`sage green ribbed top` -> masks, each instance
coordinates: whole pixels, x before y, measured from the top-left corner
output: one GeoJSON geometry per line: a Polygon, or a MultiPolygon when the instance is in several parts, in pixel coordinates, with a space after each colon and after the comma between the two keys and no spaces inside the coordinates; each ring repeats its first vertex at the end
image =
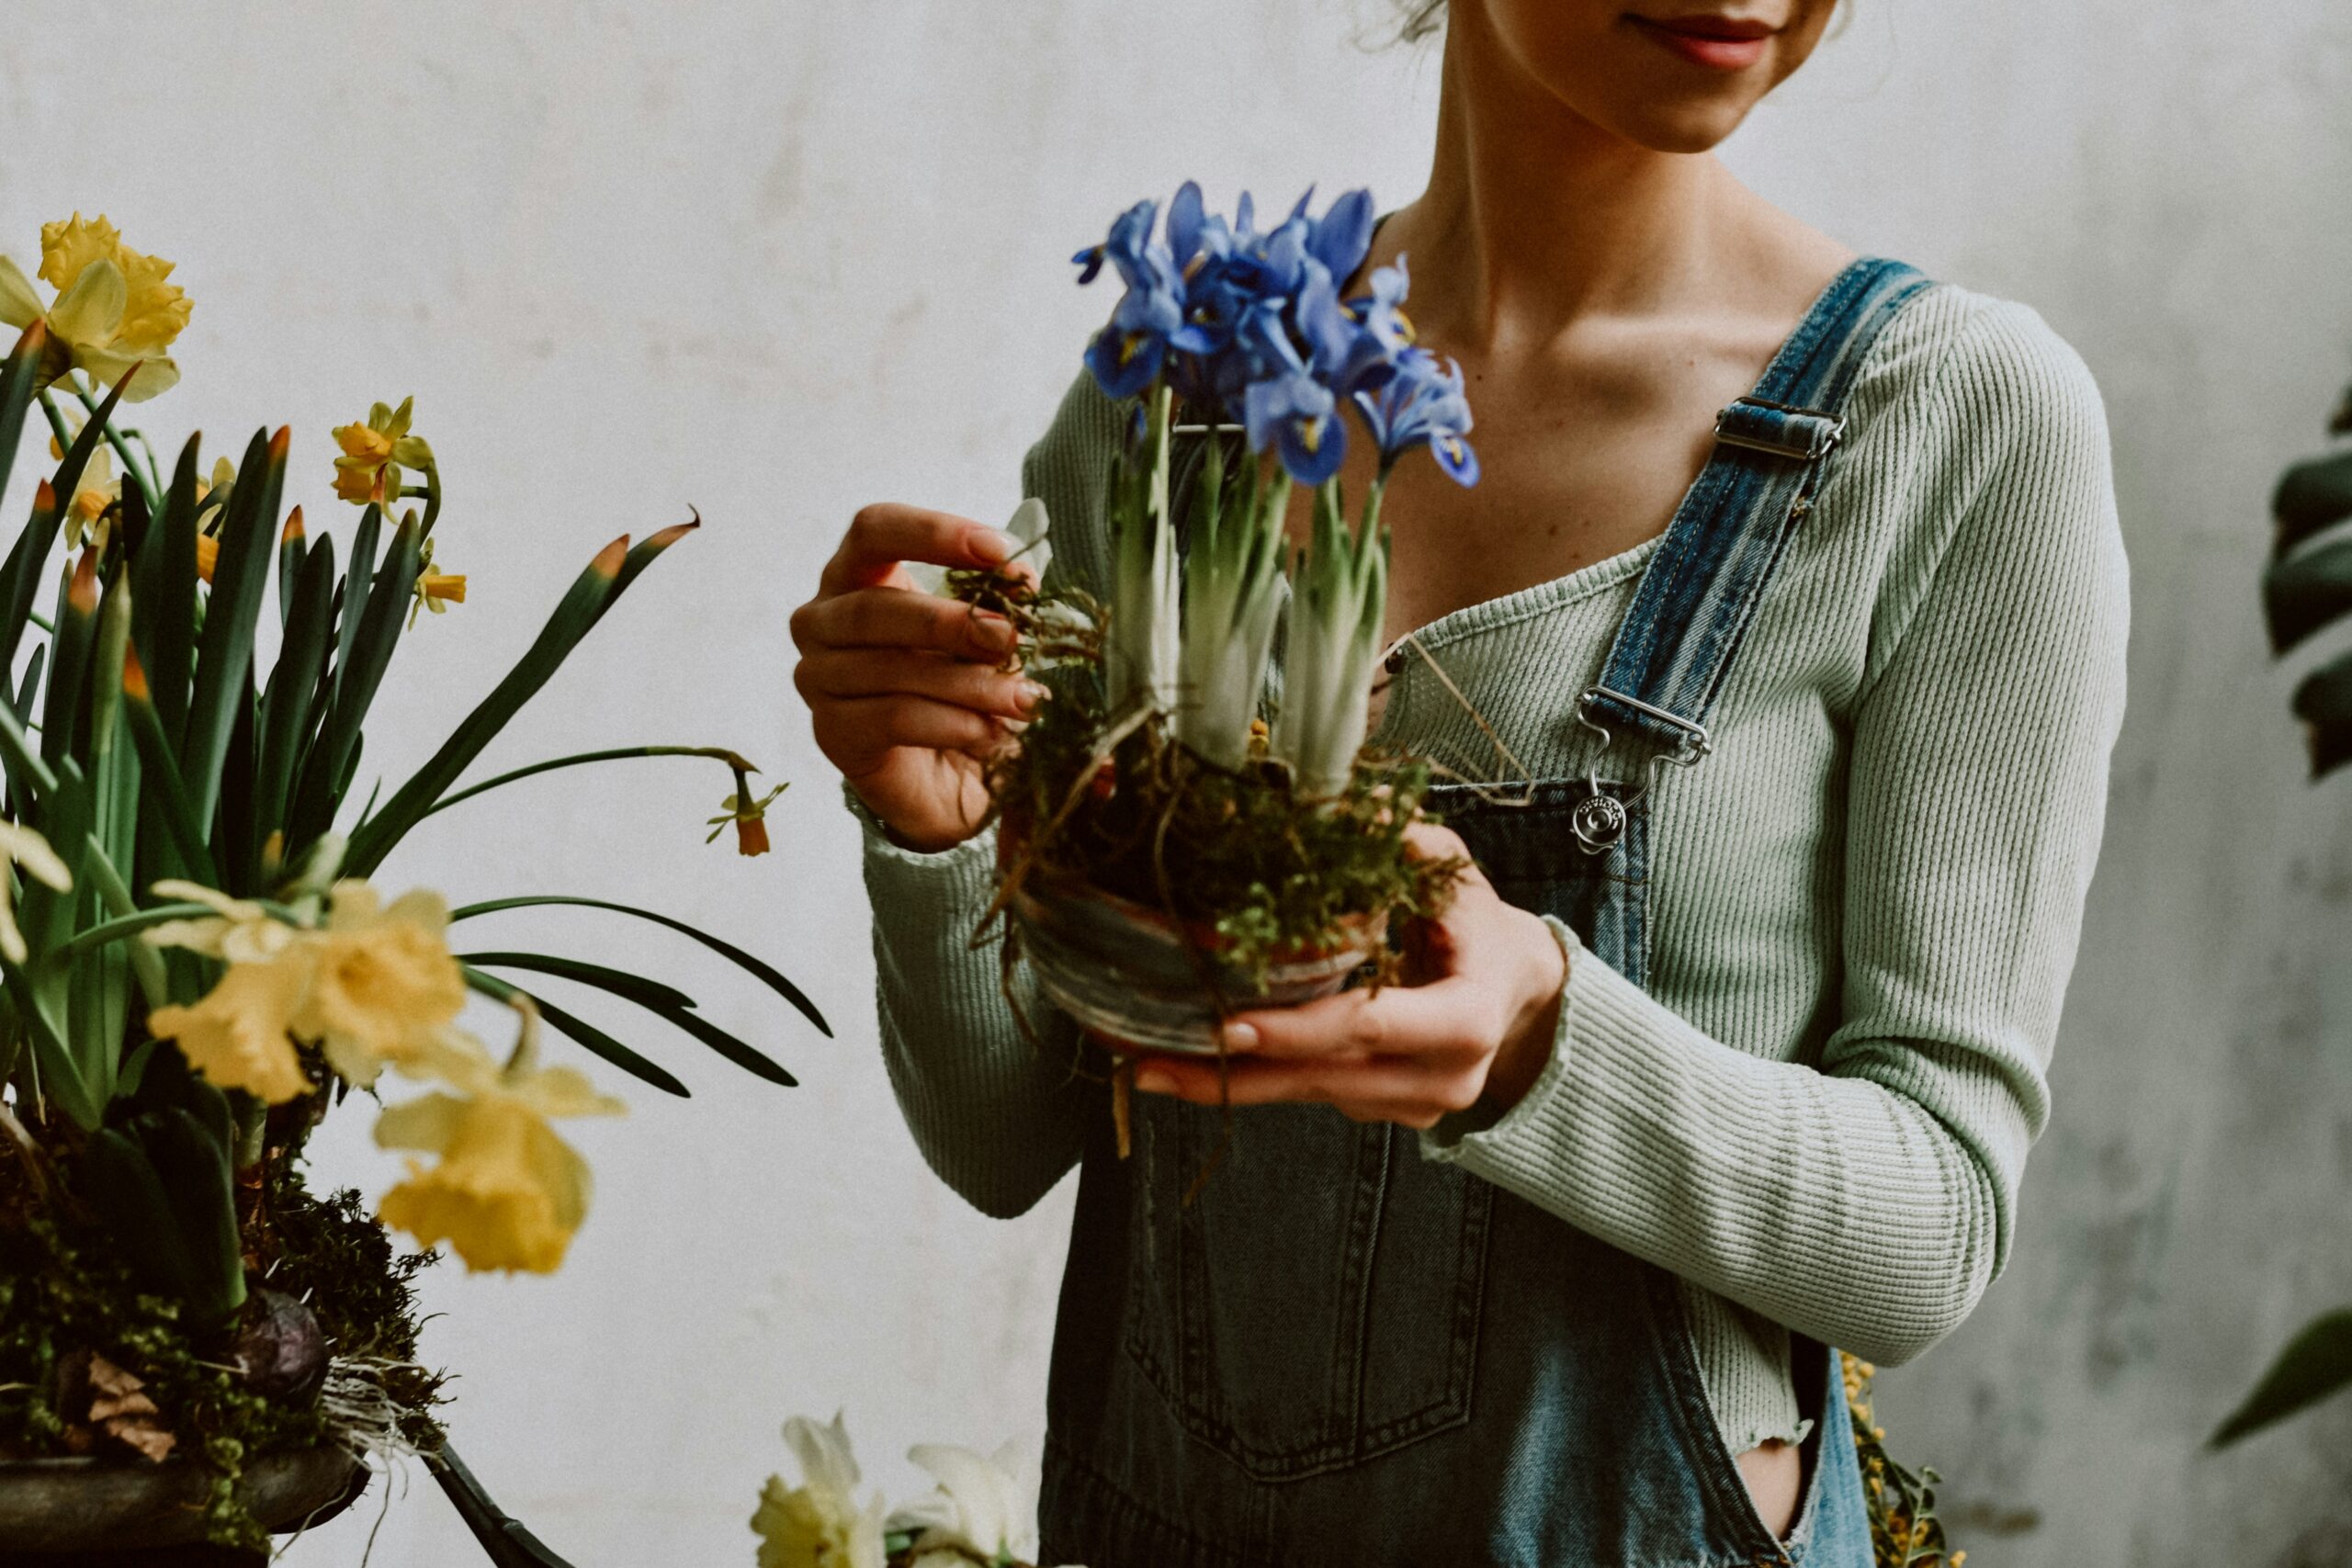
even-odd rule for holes
{"type": "MultiPolygon", "coordinates": [[[[1940,284],[1915,299],[1876,341],[1849,398],[1847,437],[1770,586],[1711,719],[1714,753],[1694,769],[1662,769],[1654,791],[1650,988],[1636,989],[1554,923],[1570,961],[1553,1059],[1531,1094],[1493,1125],[1440,1126],[1422,1147],[1677,1275],[1711,1402],[1731,1452],[1800,1432],[1788,1361],[1790,1327],[1884,1364],[1915,1357],[1962,1321],[2006,1260],[2026,1151],[2048,1117],[2046,1075],[2103,819],[2108,762],[2123,706],[2126,580],[2100,398],[2083,362],[2029,309],[1940,284]]],[[[984,1213],[1023,1212],[1070,1170],[1101,1096],[1022,1037],[1000,993],[997,953],[966,946],[991,891],[991,837],[929,856],[891,846],[866,822],[884,1055],[905,1116],[933,1168],[984,1213]]],[[[1582,775],[1594,739],[1574,722],[1574,697],[1595,680],[1655,541],[1549,582],[1445,615],[1418,638],[1536,777],[1582,775]]],[[[1053,517],[1054,571],[1102,592],[1107,560],[1099,499],[1116,413],[1081,380],[1023,468],[1053,517]]],[[[1391,688],[1379,734],[1481,778],[1497,774],[1493,745],[1423,661],[1410,661],[1391,688]]],[[[1033,992],[1028,1013],[1069,1026],[1033,992]]]]}

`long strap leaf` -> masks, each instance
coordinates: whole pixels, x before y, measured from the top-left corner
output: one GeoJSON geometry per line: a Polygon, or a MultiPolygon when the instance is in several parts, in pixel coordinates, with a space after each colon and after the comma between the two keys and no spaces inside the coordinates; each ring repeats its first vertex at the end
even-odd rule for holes
{"type": "Polygon", "coordinates": [[[690,996],[658,980],[563,956],[521,952],[481,952],[456,954],[460,963],[480,967],[519,970],[551,976],[591,986],[648,1007],[692,1009],[697,1005],[690,996]]]}
{"type": "Polygon", "coordinates": [[[219,797],[220,773],[241,705],[248,701],[254,642],[269,573],[277,510],[282,489],[289,433],[282,426],[275,434],[255,434],[230,497],[214,577],[198,650],[195,683],[182,753],[183,772],[198,822],[209,822],[219,797]]]}
{"type": "Polygon", "coordinates": [[[831,1038],[833,1032],[811,1001],[789,980],[772,966],[730,942],[673,918],[634,906],[581,896],[527,895],[481,902],[458,908],[450,914],[452,922],[516,908],[563,906],[599,908],[647,920],[685,935],[741,966],[799,1010],[822,1033],[831,1038]]]}
{"type": "Polygon", "coordinates": [[[136,649],[127,650],[123,672],[124,713],[146,772],[144,797],[160,817],[186,870],[208,886],[220,887],[220,877],[193,798],[181,777],[172,749],[164,734],[136,649]]]}
{"type": "Polygon", "coordinates": [[[46,321],[38,319],[25,328],[0,371],[0,491],[5,491],[21,439],[22,428],[31,402],[47,337],[46,321]]]}
{"type": "Polygon", "coordinates": [[[198,574],[197,556],[199,439],[192,436],[181,451],[158,523],[153,527],[134,566],[134,638],[145,656],[158,716],[176,752],[185,733],[194,664],[198,574]]]}
{"type": "Polygon", "coordinates": [[[755,1076],[785,1087],[797,1087],[797,1079],[777,1063],[745,1042],[691,1010],[695,1005],[690,997],[659,982],[593,964],[558,956],[526,953],[481,953],[460,955],[462,964],[540,973],[590,986],[637,1003],[755,1076]]]}

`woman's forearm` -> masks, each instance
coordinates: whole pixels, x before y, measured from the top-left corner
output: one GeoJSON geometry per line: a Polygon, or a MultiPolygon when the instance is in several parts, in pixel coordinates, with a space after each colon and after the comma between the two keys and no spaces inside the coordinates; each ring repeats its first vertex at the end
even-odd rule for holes
{"type": "Polygon", "coordinates": [[[1088,1117],[1104,1114],[1102,1088],[1072,1074],[1077,1043],[1068,1019],[1035,992],[1023,965],[1012,978],[1035,1041],[1024,1033],[1003,993],[997,942],[974,950],[969,938],[993,891],[993,832],[940,854],[922,854],[893,846],[864,814],[865,876],[872,904],[881,1043],[891,1082],[905,1118],[925,1159],[939,1177],[984,1213],[1010,1218],[1034,1206],[1078,1161],[1088,1117]]]}

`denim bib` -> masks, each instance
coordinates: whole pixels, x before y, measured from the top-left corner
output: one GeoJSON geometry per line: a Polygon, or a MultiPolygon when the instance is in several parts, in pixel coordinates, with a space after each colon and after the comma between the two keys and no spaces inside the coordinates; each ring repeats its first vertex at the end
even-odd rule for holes
{"type": "MultiPolygon", "coordinates": [[[[1374,1563],[1532,1568],[1870,1568],[1872,1550],[1835,1354],[1800,1337],[1794,1346],[1800,1402],[1810,1418],[1801,1511],[1787,1540],[1776,1540],[1759,1517],[1708,1406],[1674,1277],[1454,1167],[1423,1160],[1412,1130],[1353,1122],[1326,1106],[1279,1105],[1236,1111],[1229,1145],[1219,1111],[1137,1096],[1130,1159],[1119,1160],[1105,1120],[1085,1154],[1052,1357],[1040,1560],[1107,1568],[1363,1568],[1374,1563]]],[[[1718,417],[1716,447],[1658,545],[1579,716],[1611,770],[1499,792],[1441,785],[1429,803],[1464,838],[1503,898],[1570,924],[1593,958],[1645,985],[1651,781],[1661,765],[1698,765],[1712,749],[1706,723],[1761,593],[1805,513],[1842,428],[1838,410],[1871,341],[1927,280],[1902,264],[1866,258],[1830,284],[1751,393],[1718,417]]]]}

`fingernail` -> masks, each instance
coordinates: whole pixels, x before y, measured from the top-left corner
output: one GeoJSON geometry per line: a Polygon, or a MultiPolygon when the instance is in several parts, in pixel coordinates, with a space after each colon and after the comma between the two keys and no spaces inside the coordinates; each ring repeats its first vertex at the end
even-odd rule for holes
{"type": "Polygon", "coordinates": [[[1001,653],[1010,651],[1017,641],[1016,632],[1008,620],[995,614],[982,613],[974,615],[972,622],[972,636],[975,641],[989,651],[1001,653]]]}
{"type": "Polygon", "coordinates": [[[993,528],[980,527],[973,530],[968,543],[972,553],[989,562],[1001,563],[1011,558],[1018,547],[1016,542],[1001,531],[993,528]]]}
{"type": "Polygon", "coordinates": [[[1243,1051],[1255,1049],[1260,1043],[1259,1031],[1250,1023],[1235,1021],[1226,1024],[1221,1031],[1221,1042],[1227,1050],[1243,1051]]]}
{"type": "Polygon", "coordinates": [[[1144,1092],[1163,1093],[1170,1092],[1174,1086],[1172,1076],[1163,1069],[1148,1067],[1138,1069],[1135,1078],[1136,1087],[1144,1092]]]}
{"type": "Polygon", "coordinates": [[[1049,690],[1042,683],[1033,681],[1019,682],[1015,690],[1015,704],[1023,715],[1031,713],[1050,695],[1049,690]]]}

